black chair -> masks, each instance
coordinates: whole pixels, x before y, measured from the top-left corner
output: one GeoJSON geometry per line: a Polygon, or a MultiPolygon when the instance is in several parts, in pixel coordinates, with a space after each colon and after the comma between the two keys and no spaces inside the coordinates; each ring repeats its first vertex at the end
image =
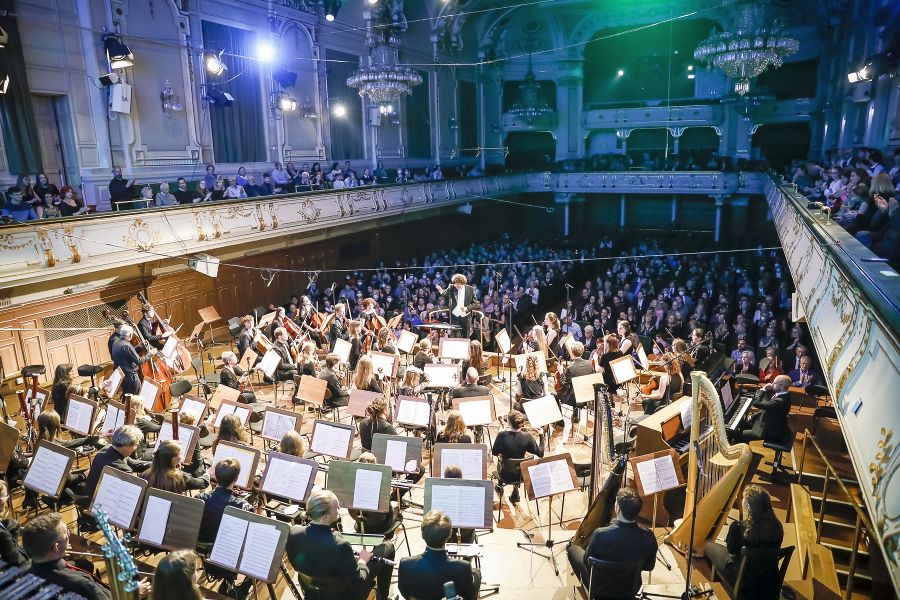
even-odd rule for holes
{"type": "Polygon", "coordinates": [[[498,503],[498,522],[501,516],[503,492],[503,487],[507,485],[512,485],[517,490],[524,481],[521,470],[521,464],[529,458],[513,459],[502,459],[496,473],[497,485],[497,489],[500,500],[498,503]]]}
{"type": "Polygon", "coordinates": [[[325,577],[313,577],[297,570],[299,583],[305,600],[332,600],[336,598],[344,598],[356,591],[350,587],[344,579],[325,577]]]}
{"type": "MultiPolygon", "coordinates": [[[[758,565],[772,565],[777,567],[778,573],[778,582],[768,582],[767,590],[778,590],[782,587],[794,548],[794,545],[789,547],[773,549],[743,547],[736,577],[732,587],[731,582],[720,580],[723,586],[733,599],[740,600],[748,600],[761,597],[760,582],[766,580],[766,576],[761,576],[756,567],[758,565]],[[747,567],[751,562],[754,568],[747,567]]],[[[713,567],[711,580],[715,582],[717,573],[713,567]]]]}
{"type": "Polygon", "coordinates": [[[748,385],[753,386],[758,388],[760,383],[759,377],[757,375],[741,373],[735,376],[735,381],[737,385],[748,385]]]}
{"type": "Polygon", "coordinates": [[[241,332],[243,329],[243,325],[240,317],[233,317],[228,320],[228,325],[229,331],[231,335],[235,339],[239,337],[241,332]]]}
{"type": "Polygon", "coordinates": [[[772,464],[773,468],[773,480],[775,475],[782,467],[781,463],[783,452],[792,452],[795,434],[792,432],[788,432],[790,434],[779,440],[767,440],[763,442],[763,447],[775,450],[775,456],[772,464]]]}
{"type": "Polygon", "coordinates": [[[174,399],[178,399],[186,394],[190,393],[193,388],[191,382],[185,379],[183,379],[170,384],[169,389],[170,393],[174,399]]]}
{"type": "Polygon", "coordinates": [[[36,365],[32,365],[26,366],[21,369],[21,375],[26,379],[34,377],[43,375],[46,373],[46,369],[45,365],[38,364],[36,365]]]}
{"type": "Polygon", "coordinates": [[[634,599],[642,584],[641,573],[642,561],[608,561],[588,556],[588,562],[590,566],[588,586],[588,599],[593,600],[629,600],[634,599]]]}

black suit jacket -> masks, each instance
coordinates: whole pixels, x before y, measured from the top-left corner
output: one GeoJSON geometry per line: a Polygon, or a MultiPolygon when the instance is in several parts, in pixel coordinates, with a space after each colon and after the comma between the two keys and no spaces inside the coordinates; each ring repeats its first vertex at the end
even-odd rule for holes
{"type": "Polygon", "coordinates": [[[489,396],[492,394],[486,386],[474,384],[475,385],[464,384],[451,390],[451,398],[477,397],[482,396],[489,396]]]}
{"type": "Polygon", "coordinates": [[[331,369],[323,368],[319,373],[318,378],[326,381],[327,385],[327,389],[331,391],[332,398],[330,402],[333,406],[338,401],[343,401],[342,399],[349,397],[349,392],[341,386],[340,382],[336,374],[331,369]]]}
{"type": "Polygon", "coordinates": [[[781,440],[790,436],[790,430],[788,424],[788,415],[790,407],[790,397],[788,391],[783,393],[774,395],[770,399],[763,398],[757,401],[755,406],[763,410],[760,419],[761,429],[760,434],[763,440],[781,440]]]}
{"type": "Polygon", "coordinates": [[[272,349],[278,354],[281,359],[276,369],[277,372],[281,373],[285,373],[292,370],[296,370],[296,366],[292,364],[292,358],[286,344],[283,344],[279,342],[274,342],[272,345],[272,349]]]}
{"type": "Polygon", "coordinates": [[[253,506],[234,495],[230,489],[217,487],[198,496],[204,503],[204,508],[198,541],[202,543],[212,543],[215,539],[226,507],[231,506],[244,510],[251,511],[253,506]]]}
{"type": "Polygon", "coordinates": [[[572,361],[564,372],[563,377],[563,389],[559,397],[560,402],[568,404],[574,405],[576,401],[571,378],[593,374],[593,367],[590,361],[580,357],[572,361]]]}
{"type": "Polygon", "coordinates": [[[23,567],[29,562],[29,557],[22,547],[18,542],[18,536],[20,527],[18,521],[3,519],[0,523],[0,559],[9,565],[23,567]]]}
{"type": "Polygon", "coordinates": [[[146,470],[151,464],[146,461],[141,461],[128,457],[122,456],[114,446],[109,445],[95,455],[83,489],[83,496],[92,497],[98,484],[102,471],[105,466],[110,466],[126,473],[140,473],[146,470]]]}
{"type": "Polygon", "coordinates": [[[358,562],[353,552],[352,546],[338,532],[334,532],[327,526],[312,524],[306,527],[294,526],[290,530],[285,549],[287,557],[293,567],[298,571],[314,578],[324,578],[333,584],[327,588],[333,593],[333,598],[362,598],[369,590],[367,565],[358,562]]]}
{"type": "Polygon", "coordinates": [[[158,349],[162,349],[164,342],[164,337],[152,334],[153,325],[148,318],[145,316],[139,320],[137,324],[141,334],[145,340],[158,349]]]}
{"type": "MultiPolygon", "coordinates": [[[[463,290],[464,296],[464,304],[468,312],[479,308],[479,304],[475,296],[475,287],[470,285],[465,285],[463,290]]],[[[445,299],[445,304],[451,314],[456,307],[458,292],[455,286],[451,285],[440,295],[445,299]]]]}
{"type": "Polygon", "coordinates": [[[111,357],[115,367],[120,367],[127,374],[134,374],[140,372],[140,366],[151,358],[149,353],[142,357],[138,355],[131,343],[127,340],[120,338],[114,342],[112,348],[111,357]]]}
{"type": "Polygon", "coordinates": [[[61,559],[53,561],[33,564],[28,572],[40,577],[49,583],[60,586],[64,591],[78,594],[90,600],[108,600],[112,597],[109,591],[98,583],[86,572],[74,569],[61,559]]]}
{"type": "Polygon", "coordinates": [[[252,330],[247,330],[246,328],[241,331],[237,345],[238,351],[237,356],[240,361],[244,353],[252,344],[255,334],[252,330]]]}
{"type": "Polygon", "coordinates": [[[652,532],[641,528],[635,523],[626,523],[616,519],[609,525],[598,529],[591,535],[584,557],[585,570],[590,570],[589,556],[602,560],[624,562],[642,562],[642,570],[651,571],[656,563],[657,542],[652,532]]]}
{"type": "Polygon", "coordinates": [[[434,550],[427,547],[423,554],[413,557],[404,558],[400,560],[398,571],[398,589],[406,600],[440,600],[444,599],[443,584],[450,581],[454,582],[457,594],[465,600],[474,600],[477,596],[478,591],[475,587],[471,564],[465,560],[449,558],[445,550],[434,550]]]}

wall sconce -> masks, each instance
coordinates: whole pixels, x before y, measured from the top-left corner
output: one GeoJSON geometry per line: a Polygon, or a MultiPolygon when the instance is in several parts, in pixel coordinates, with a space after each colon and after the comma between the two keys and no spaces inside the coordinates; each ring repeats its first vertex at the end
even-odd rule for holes
{"type": "Polygon", "coordinates": [[[451,115],[448,119],[448,128],[451,130],[457,130],[459,129],[459,125],[455,117],[456,116],[451,115]]]}
{"type": "Polygon", "coordinates": [[[169,80],[165,80],[163,89],[160,94],[161,104],[163,113],[167,116],[172,116],[171,112],[177,112],[183,110],[183,105],[176,95],[175,95],[169,80]]]}

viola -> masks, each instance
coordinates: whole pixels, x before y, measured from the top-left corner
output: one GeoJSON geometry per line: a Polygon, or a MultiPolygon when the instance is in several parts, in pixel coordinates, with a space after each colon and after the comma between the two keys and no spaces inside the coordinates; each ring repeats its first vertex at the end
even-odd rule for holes
{"type": "Polygon", "coordinates": [[[641,389],[642,394],[647,395],[651,394],[655,390],[659,388],[659,380],[655,377],[651,377],[650,379],[641,389]]]}

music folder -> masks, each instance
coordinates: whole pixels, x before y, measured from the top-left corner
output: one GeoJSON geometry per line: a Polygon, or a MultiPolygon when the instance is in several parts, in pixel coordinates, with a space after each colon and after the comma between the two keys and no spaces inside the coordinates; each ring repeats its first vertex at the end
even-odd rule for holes
{"type": "Polygon", "coordinates": [[[132,529],[138,510],[141,505],[144,492],[148,485],[147,481],[141,478],[121,471],[109,466],[104,466],[100,478],[88,508],[92,512],[99,507],[106,513],[110,523],[125,530],[132,529]]]}
{"type": "Polygon", "coordinates": [[[205,502],[201,499],[147,487],[136,537],[140,541],[170,551],[185,548],[194,548],[197,543],[205,502]]]}
{"type": "Polygon", "coordinates": [[[461,468],[463,479],[487,479],[487,463],[488,447],[482,444],[446,443],[437,443],[432,448],[434,467],[432,471],[436,476],[442,476],[447,465],[456,465],[461,468]]]}
{"type": "Polygon", "coordinates": [[[318,468],[318,463],[312,460],[272,451],[268,455],[264,472],[260,484],[260,491],[298,503],[305,502],[312,490],[318,468]]]}
{"type": "Polygon", "coordinates": [[[289,524],[229,506],[225,510],[209,557],[208,562],[257,580],[269,583],[274,583],[278,575],[290,527],[289,524]]]}
{"type": "Polygon", "coordinates": [[[564,453],[522,462],[521,470],[528,498],[533,500],[567,492],[579,488],[572,458],[569,453],[564,453]]]}
{"type": "Polygon", "coordinates": [[[217,411],[223,401],[239,402],[240,394],[239,390],[223,385],[218,385],[215,390],[210,400],[208,408],[212,411],[217,411]]]}
{"type": "Polygon", "coordinates": [[[373,436],[371,449],[378,463],[390,466],[394,472],[409,473],[417,472],[422,460],[423,438],[419,437],[402,436],[377,433],[373,436]]]}
{"type": "Polygon", "coordinates": [[[487,480],[449,479],[430,477],[425,479],[423,513],[433,510],[441,510],[449,516],[453,527],[462,528],[493,529],[493,520],[492,511],[493,495],[492,482],[487,480]]]}
{"type": "Polygon", "coordinates": [[[221,426],[222,419],[229,414],[236,414],[240,420],[242,426],[246,427],[252,413],[252,408],[247,404],[224,400],[226,401],[222,401],[216,413],[213,426],[217,429],[221,426]]]}
{"type": "Polygon", "coordinates": [[[349,363],[349,356],[352,349],[352,345],[349,341],[339,338],[335,340],[332,350],[332,353],[336,354],[339,358],[339,363],[349,363]]]}
{"type": "Polygon", "coordinates": [[[614,360],[610,361],[610,366],[614,378],[617,384],[620,385],[637,378],[634,362],[630,354],[621,357],[614,360]]]}
{"type": "Polygon", "coordinates": [[[76,452],[52,442],[41,440],[36,449],[23,483],[28,488],[52,498],[58,498],[64,487],[70,470],[76,456],[76,452]]]}
{"type": "MultiPolygon", "coordinates": [[[[113,400],[107,401],[107,409],[103,425],[101,429],[101,435],[110,435],[120,427],[126,424],[126,412],[124,403],[113,400]]],[[[133,422],[133,415],[131,415],[132,419],[133,422]]]]}
{"type": "Polygon", "coordinates": [[[414,348],[418,341],[418,337],[414,332],[407,330],[400,331],[398,342],[396,346],[398,350],[404,353],[409,354],[413,353],[414,348]]]}
{"type": "Polygon", "coordinates": [[[386,513],[389,509],[392,471],[389,465],[361,463],[338,460],[329,463],[328,482],[328,488],[338,497],[341,507],[356,510],[361,510],[386,513]]]}
{"type": "Polygon", "coordinates": [[[350,455],[355,431],[352,425],[337,423],[320,419],[314,421],[310,439],[310,451],[318,454],[347,459],[350,455]]]}
{"type": "Polygon", "coordinates": [[[672,489],[684,484],[683,474],[679,464],[678,452],[673,449],[669,449],[631,458],[630,461],[638,492],[642,496],[647,496],[672,489]]]}
{"type": "Polygon", "coordinates": [[[71,431],[79,434],[83,436],[88,436],[92,433],[98,405],[96,401],[77,395],[71,394],[65,417],[65,427],[71,431]]]}

